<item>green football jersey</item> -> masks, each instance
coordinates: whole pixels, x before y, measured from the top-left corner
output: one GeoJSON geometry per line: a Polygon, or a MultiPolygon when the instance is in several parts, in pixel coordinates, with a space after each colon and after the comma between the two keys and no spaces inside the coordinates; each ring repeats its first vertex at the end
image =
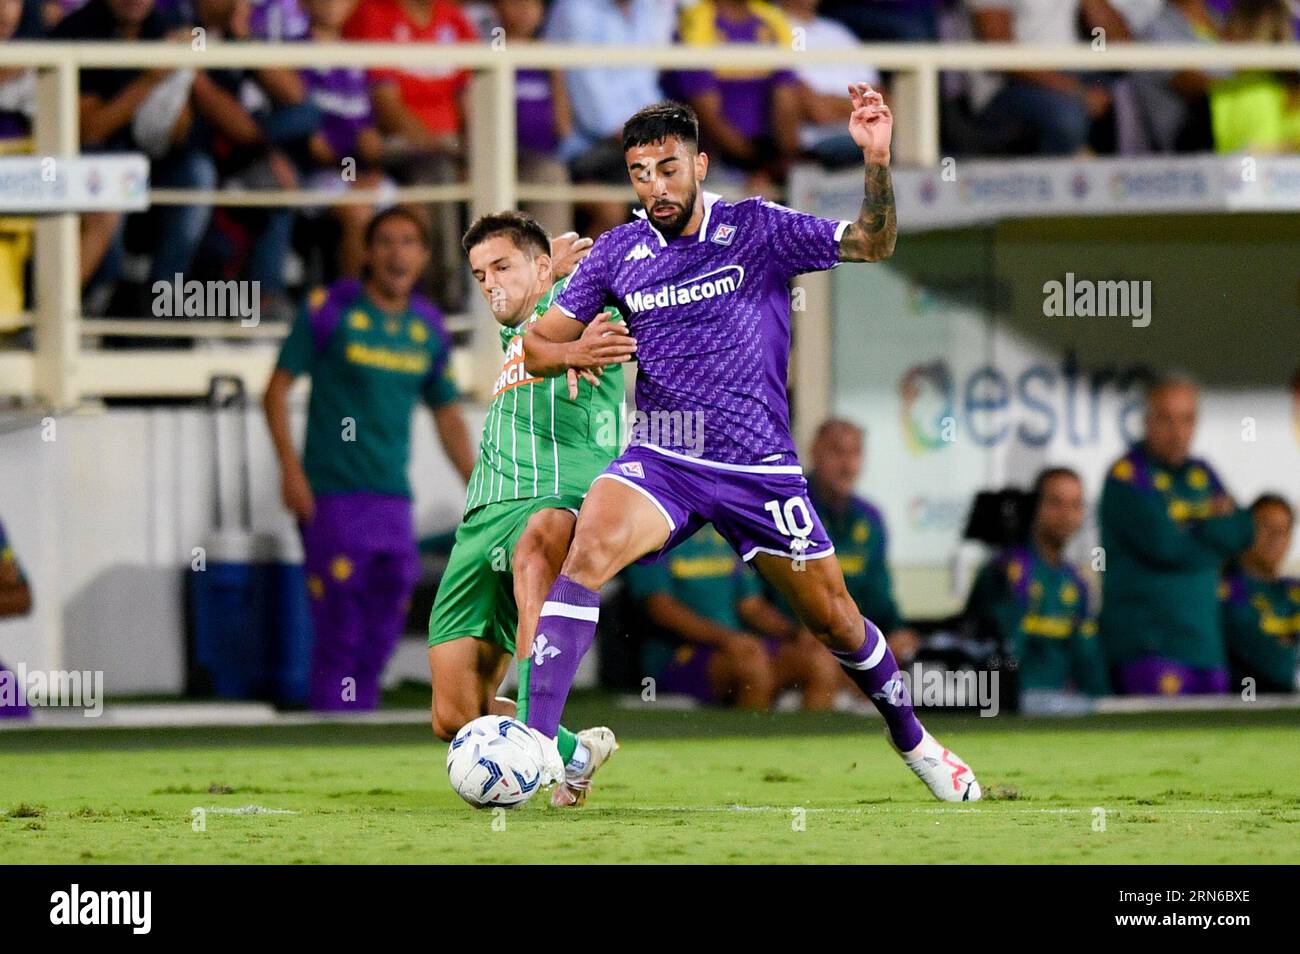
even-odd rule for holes
{"type": "Polygon", "coordinates": [[[548,309],[568,279],[557,282],[540,300],[532,317],[516,327],[500,329],[504,361],[485,420],[478,461],[469,480],[465,513],[500,501],[585,494],[591,482],[621,450],[624,427],[624,376],[621,364],[607,367],[597,387],[580,381],[576,400],[569,399],[566,375],[544,378],[530,377],[524,369],[524,331],[548,309]]]}

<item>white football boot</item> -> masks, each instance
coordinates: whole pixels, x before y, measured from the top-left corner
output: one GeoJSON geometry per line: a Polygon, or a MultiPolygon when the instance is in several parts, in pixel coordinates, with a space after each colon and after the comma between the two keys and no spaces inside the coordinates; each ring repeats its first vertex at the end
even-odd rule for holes
{"type": "Polygon", "coordinates": [[[591,788],[591,779],[595,772],[619,747],[613,731],[607,727],[600,726],[583,730],[577,733],[577,738],[587,749],[590,755],[587,764],[580,772],[572,774],[566,772],[564,780],[552,791],[551,804],[556,807],[582,807],[591,788]]]}
{"type": "Polygon", "coordinates": [[[926,784],[937,799],[948,802],[964,802],[981,800],[982,790],[971,768],[957,755],[937,741],[928,731],[923,729],[923,737],[919,745],[910,751],[903,752],[895,747],[908,767],[926,784]]]}

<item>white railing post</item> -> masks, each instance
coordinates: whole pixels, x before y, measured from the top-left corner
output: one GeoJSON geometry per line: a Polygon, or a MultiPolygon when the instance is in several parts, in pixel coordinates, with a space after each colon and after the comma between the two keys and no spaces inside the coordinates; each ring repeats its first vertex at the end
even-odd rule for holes
{"type": "Polygon", "coordinates": [[[893,158],[905,165],[929,167],[937,165],[940,160],[939,122],[940,118],[939,72],[935,61],[928,59],[915,69],[897,74],[891,92],[895,122],[893,158]]]}
{"type": "MultiPolygon", "coordinates": [[[[57,213],[37,217],[35,248],[35,388],[37,397],[56,411],[74,408],[80,397],[77,381],[77,360],[80,342],[79,216],[75,213],[57,213]]],[[[61,56],[55,66],[38,70],[34,141],[37,156],[59,162],[66,157],[76,157],[79,148],[78,69],[75,59],[61,56]]]]}
{"type": "MultiPolygon", "coordinates": [[[[515,68],[508,49],[497,52],[493,63],[475,74],[471,90],[471,110],[468,141],[468,177],[473,197],[470,204],[471,219],[492,212],[516,208],[516,157],[515,68]]],[[[476,396],[486,401],[491,399],[490,386],[501,363],[499,339],[494,328],[483,324],[475,327],[470,352],[471,379],[476,396]]],[[[483,309],[471,307],[473,313],[481,314],[483,309]]],[[[458,244],[460,236],[452,237],[458,244]]]]}

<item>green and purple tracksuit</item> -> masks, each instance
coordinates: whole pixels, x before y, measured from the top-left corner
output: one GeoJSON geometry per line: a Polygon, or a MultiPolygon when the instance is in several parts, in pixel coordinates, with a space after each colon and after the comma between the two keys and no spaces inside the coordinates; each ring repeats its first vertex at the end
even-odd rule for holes
{"type": "Polygon", "coordinates": [[[308,373],[312,379],[303,464],[317,504],[312,521],[301,526],[315,638],[309,696],[311,708],[323,711],[374,709],[378,704],[380,676],[400,637],[419,569],[407,472],[412,413],[419,400],[436,409],[458,398],[449,370],[451,343],[438,310],[420,295],[413,295],[405,312],[392,315],[376,307],[356,280],[345,280],[315,292],[284,343],[277,365],[295,376],[308,373]]]}
{"type": "Polygon", "coordinates": [[[1300,659],[1300,578],[1259,579],[1235,564],[1226,573],[1220,585],[1220,595],[1230,668],[1234,684],[1240,688],[1243,679],[1254,678],[1258,691],[1288,693],[1295,690],[1300,659]]]}

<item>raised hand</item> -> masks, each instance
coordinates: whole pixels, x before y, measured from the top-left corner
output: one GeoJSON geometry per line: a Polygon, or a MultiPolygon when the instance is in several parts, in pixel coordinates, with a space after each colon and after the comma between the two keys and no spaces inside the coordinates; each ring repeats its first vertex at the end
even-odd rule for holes
{"type": "Polygon", "coordinates": [[[892,114],[881,94],[865,82],[848,86],[853,109],[849,122],[849,132],[855,142],[864,151],[864,157],[868,163],[889,164],[893,121],[892,114]]]}

